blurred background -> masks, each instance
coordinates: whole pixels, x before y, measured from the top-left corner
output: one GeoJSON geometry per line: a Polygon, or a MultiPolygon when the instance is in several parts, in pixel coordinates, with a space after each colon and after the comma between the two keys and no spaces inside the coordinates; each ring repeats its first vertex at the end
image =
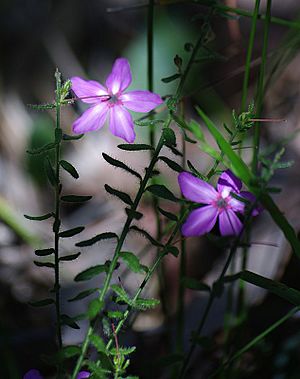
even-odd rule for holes
{"type": "MultiPolygon", "coordinates": [[[[103,83],[117,57],[126,57],[130,61],[133,78],[131,89],[147,89],[147,0],[91,0],[87,1],[65,0],[1,0],[0,7],[0,224],[0,378],[20,379],[26,370],[34,367],[50,377],[53,372],[41,356],[55,352],[54,329],[54,308],[31,308],[27,303],[46,297],[53,283],[52,270],[34,266],[34,249],[48,247],[53,239],[50,222],[34,222],[24,219],[23,214],[44,214],[53,208],[53,195],[43,170],[43,156],[26,155],[26,150],[38,147],[52,141],[55,113],[34,111],[27,105],[52,102],[54,98],[54,73],[57,66],[65,79],[76,75],[103,83]]],[[[277,172],[272,183],[283,189],[275,198],[288,219],[299,229],[299,168],[300,140],[298,134],[300,91],[300,24],[298,20],[300,5],[298,0],[273,0],[272,16],[295,21],[294,28],[271,24],[267,71],[267,88],[264,105],[264,118],[285,118],[283,123],[264,123],[262,127],[263,149],[293,135],[284,158],[296,161],[291,169],[277,172]]],[[[74,252],[74,243],[106,231],[120,232],[125,217],[122,204],[103,190],[105,183],[134,195],[137,183],[125,173],[116,171],[103,160],[101,153],[105,152],[128,163],[140,172],[147,166],[148,153],[129,154],[116,148],[122,141],[111,135],[105,126],[100,132],[89,133],[81,140],[66,144],[62,154],[79,170],[80,178],[76,181],[67,175],[63,175],[64,194],[93,195],[91,202],[77,206],[64,205],[62,211],[63,225],[66,229],[85,224],[86,229],[80,236],[62,242],[62,253],[74,252]]],[[[250,17],[213,17],[210,47],[214,53],[214,59],[195,64],[184,89],[185,119],[197,119],[193,105],[198,104],[221,126],[224,121],[230,126],[232,109],[240,110],[245,59],[251,23],[250,17]]],[[[204,16],[210,9],[201,1],[156,1],[154,20],[154,91],[163,96],[172,94],[177,83],[165,83],[160,80],[177,72],[173,59],[177,53],[186,64],[189,54],[184,44],[196,42],[204,16]]],[[[144,378],[169,378],[169,373],[164,367],[153,363],[165,355],[174,341],[174,315],[176,310],[178,263],[175,257],[167,257],[165,265],[167,316],[160,308],[138,315],[131,328],[127,327],[120,337],[124,345],[137,345],[137,351],[132,357],[129,372],[144,378]]],[[[298,378],[300,345],[299,320],[295,317],[243,358],[238,378],[298,378]]],[[[299,263],[292,255],[284,239],[267,215],[263,214],[255,224],[249,262],[251,270],[299,288],[299,263]]],[[[238,326],[232,336],[233,346],[243,345],[268,325],[286,313],[290,305],[253,287],[246,287],[249,307],[248,322],[241,337],[238,326]]],[[[76,303],[66,301],[87,287],[72,281],[75,275],[87,267],[104,262],[112,255],[113,243],[106,242],[84,250],[78,261],[63,263],[62,274],[63,313],[74,316],[83,312],[89,300],[76,303]]],[[[225,295],[215,303],[204,333],[214,337],[214,344],[197,349],[188,378],[206,378],[219,359],[226,299],[225,295]]],[[[211,285],[220,269],[226,253],[206,238],[193,238],[188,241],[188,274],[211,285]]],[[[185,349],[188,348],[190,333],[197,325],[206,301],[206,297],[191,291],[186,293],[186,332],[185,349]]],[[[263,23],[259,23],[254,46],[249,102],[253,99],[260,62],[263,23]]],[[[207,172],[212,162],[211,158],[202,153],[197,145],[187,144],[187,157],[200,171],[207,172]]],[[[142,261],[149,264],[155,253],[140,236],[132,235],[126,242],[126,249],[137,253],[146,248],[142,261]]],[[[64,132],[71,134],[72,123],[85,108],[81,102],[63,108],[62,119],[64,132]]],[[[155,217],[151,210],[150,200],[146,198],[141,208],[145,215],[140,224],[155,235],[155,217]]],[[[64,329],[65,344],[76,344],[82,340],[86,326],[84,322],[79,322],[81,329],[64,329]]],[[[118,274],[127,290],[132,291],[140,284],[141,277],[130,275],[122,265],[118,274]]],[[[164,181],[179,194],[176,177],[163,163],[160,169],[165,175],[164,181]]],[[[228,0],[219,3],[252,11],[254,0],[228,0]]],[[[146,142],[148,132],[145,128],[136,126],[137,142],[146,142]]],[[[158,296],[158,284],[154,279],[144,295],[158,296]]],[[[264,13],[266,1],[261,1],[260,13],[264,13]]],[[[182,145],[178,130],[178,149],[182,145]]]]}

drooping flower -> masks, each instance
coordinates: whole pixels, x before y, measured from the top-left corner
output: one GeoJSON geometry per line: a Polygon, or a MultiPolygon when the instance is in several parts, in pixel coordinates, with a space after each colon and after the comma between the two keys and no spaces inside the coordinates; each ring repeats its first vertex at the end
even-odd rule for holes
{"type": "MultiPolygon", "coordinates": [[[[187,172],[180,173],[178,177],[179,185],[183,194],[187,199],[200,204],[206,204],[205,206],[195,209],[190,213],[182,227],[182,234],[185,236],[200,236],[210,232],[218,220],[220,232],[222,236],[238,235],[242,228],[242,224],[236,213],[244,214],[245,208],[245,203],[231,196],[232,192],[252,202],[255,200],[255,196],[249,192],[245,191],[241,191],[242,183],[230,170],[226,170],[220,175],[217,185],[217,190],[208,183],[198,178],[187,172]]],[[[259,209],[255,208],[252,212],[253,217],[259,213],[259,209]]]]}
{"type": "MultiPolygon", "coordinates": [[[[38,370],[34,369],[30,369],[24,376],[23,379],[44,379],[43,377],[38,370]]],[[[80,372],[79,372],[76,379],[85,379],[90,377],[90,373],[87,371],[82,371],[80,372]]]]}
{"type": "Polygon", "coordinates": [[[113,66],[112,71],[107,78],[105,87],[99,83],[91,80],[87,81],[77,77],[71,77],[72,89],[77,97],[86,103],[91,104],[91,107],[82,114],[73,124],[73,132],[79,134],[100,129],[104,124],[108,115],[109,119],[109,127],[112,134],[121,138],[131,144],[135,139],[134,125],[132,117],[128,109],[135,112],[148,112],[152,110],[163,102],[160,96],[154,93],[145,90],[125,91],[131,83],[132,79],[130,67],[128,60],[124,58],[117,58],[113,66]]]}

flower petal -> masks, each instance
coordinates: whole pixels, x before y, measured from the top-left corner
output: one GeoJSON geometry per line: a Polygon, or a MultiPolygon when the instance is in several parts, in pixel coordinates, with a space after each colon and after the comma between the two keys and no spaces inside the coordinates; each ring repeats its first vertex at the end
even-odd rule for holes
{"type": "Polygon", "coordinates": [[[239,234],[242,229],[242,224],[238,217],[235,214],[231,209],[226,209],[228,210],[225,210],[219,214],[219,224],[220,232],[222,236],[236,235],[240,235],[239,234]]]}
{"type": "Polygon", "coordinates": [[[131,84],[132,78],[131,74],[130,67],[128,60],[124,58],[117,58],[113,66],[112,71],[108,77],[106,81],[106,85],[109,91],[113,94],[117,94],[123,91],[131,84]]]}
{"type": "MultiPolygon", "coordinates": [[[[251,193],[247,191],[241,191],[240,194],[240,196],[245,198],[245,199],[249,200],[250,203],[254,203],[256,200],[256,196],[251,193]]],[[[254,208],[252,212],[252,216],[256,216],[260,214],[263,210],[263,209],[259,204],[258,206],[254,208]]]]}
{"type": "Polygon", "coordinates": [[[192,211],[187,218],[181,229],[183,235],[187,237],[192,236],[199,236],[203,235],[207,233],[212,229],[216,222],[218,214],[217,210],[215,207],[208,205],[209,206],[202,207],[192,211]]]}
{"type": "Polygon", "coordinates": [[[110,122],[109,126],[112,134],[121,138],[130,143],[134,142],[135,138],[134,126],[132,117],[130,113],[122,106],[118,105],[114,105],[114,106],[110,108],[110,122]]]}
{"type": "MultiPolygon", "coordinates": [[[[228,203],[229,205],[233,210],[235,212],[244,213],[245,209],[245,203],[237,199],[230,196],[229,195],[229,199],[228,203]]],[[[240,194],[239,195],[240,197],[240,194]]]]}
{"type": "Polygon", "coordinates": [[[163,103],[163,101],[159,95],[148,91],[144,91],[138,90],[136,91],[131,91],[122,94],[119,98],[121,100],[125,107],[135,112],[148,112],[155,108],[159,105],[163,103]]]}
{"type": "Polygon", "coordinates": [[[72,129],[73,127],[73,132],[79,134],[88,132],[96,130],[100,128],[104,125],[109,108],[106,103],[100,103],[94,106],[93,106],[84,112],[73,124],[72,129]]]}
{"type": "Polygon", "coordinates": [[[218,195],[217,191],[209,184],[202,180],[187,172],[183,172],[178,175],[178,180],[181,191],[186,198],[192,201],[205,204],[209,204],[216,199],[218,195]]]}
{"type": "Polygon", "coordinates": [[[223,198],[229,195],[231,191],[238,193],[239,193],[241,188],[242,188],[242,183],[240,179],[238,179],[229,169],[225,171],[224,171],[219,178],[217,186],[218,192],[222,194],[223,198]]]}
{"type": "Polygon", "coordinates": [[[78,77],[72,77],[71,80],[72,85],[71,89],[73,90],[77,97],[79,97],[83,102],[88,103],[96,103],[100,101],[101,101],[101,97],[98,96],[108,95],[107,91],[100,83],[91,80],[87,81],[78,77]]]}
{"type": "Polygon", "coordinates": [[[79,372],[76,379],[83,379],[88,378],[90,377],[90,373],[86,371],[83,371],[79,372]]]}
{"type": "Polygon", "coordinates": [[[43,378],[38,370],[34,369],[29,370],[24,376],[23,379],[43,379],[43,378]]]}

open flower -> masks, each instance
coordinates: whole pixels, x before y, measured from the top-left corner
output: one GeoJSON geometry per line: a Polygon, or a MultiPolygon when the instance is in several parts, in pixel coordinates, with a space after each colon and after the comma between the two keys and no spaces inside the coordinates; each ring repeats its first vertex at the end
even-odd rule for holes
{"type": "Polygon", "coordinates": [[[132,79],[130,67],[128,60],[124,58],[118,58],[113,65],[112,71],[107,78],[105,87],[95,81],[87,81],[77,77],[71,77],[72,89],[75,93],[83,102],[91,104],[91,107],[83,113],[81,117],[76,120],[73,125],[73,132],[78,134],[99,129],[103,126],[108,115],[109,117],[109,127],[112,134],[121,138],[131,144],[135,139],[134,124],[131,115],[127,109],[137,112],[148,112],[152,110],[163,102],[160,96],[152,92],[139,90],[124,92],[131,83],[132,79]]]}
{"type": "MultiPolygon", "coordinates": [[[[31,369],[24,375],[23,379],[44,379],[38,370],[34,369],[31,369]]],[[[90,373],[87,371],[82,371],[80,372],[79,372],[76,379],[85,379],[90,377],[90,373]]]]}
{"type": "MultiPolygon", "coordinates": [[[[241,191],[242,183],[230,170],[226,170],[220,175],[217,185],[217,190],[206,182],[186,172],[180,173],[178,177],[178,181],[183,195],[189,200],[206,205],[194,210],[190,213],[182,227],[182,232],[184,236],[200,236],[211,231],[218,219],[221,236],[238,235],[242,228],[242,224],[236,213],[244,213],[245,207],[244,203],[231,196],[231,193],[235,193],[251,202],[255,201],[255,196],[249,192],[245,191],[241,191]]],[[[251,215],[255,216],[259,213],[259,209],[254,209],[251,215]]]]}

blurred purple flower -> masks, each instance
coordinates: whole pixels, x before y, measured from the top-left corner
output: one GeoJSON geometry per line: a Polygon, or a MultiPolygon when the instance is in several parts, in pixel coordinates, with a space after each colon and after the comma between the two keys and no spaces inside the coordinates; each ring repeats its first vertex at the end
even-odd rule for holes
{"type": "MultiPolygon", "coordinates": [[[[182,227],[182,234],[185,236],[200,236],[211,231],[218,219],[219,223],[220,232],[222,236],[238,235],[242,228],[242,223],[235,213],[244,213],[246,205],[229,194],[234,193],[252,202],[255,200],[255,196],[249,192],[245,191],[241,191],[242,183],[230,170],[226,170],[220,175],[217,185],[217,190],[206,182],[186,172],[179,174],[178,179],[181,191],[186,198],[192,201],[203,204],[207,204],[206,206],[195,209],[190,213],[182,227]]],[[[259,209],[257,208],[252,211],[253,217],[259,213],[259,209]]]]}
{"type": "Polygon", "coordinates": [[[134,124],[131,115],[127,109],[137,112],[148,112],[152,110],[163,102],[160,96],[152,92],[139,90],[124,92],[131,83],[132,79],[130,67],[128,60],[124,58],[118,58],[113,65],[112,71],[106,80],[106,87],[95,81],[87,81],[77,77],[71,77],[72,89],[79,98],[84,102],[92,105],[89,109],[84,112],[81,117],[76,120],[73,125],[73,132],[78,134],[99,129],[104,125],[108,114],[109,116],[109,127],[112,134],[121,138],[131,144],[135,139],[134,124]]]}
{"type": "MultiPolygon", "coordinates": [[[[31,369],[24,375],[23,379],[44,379],[38,370],[34,369],[31,369]]],[[[90,373],[86,371],[82,371],[80,372],[79,372],[76,379],[85,379],[90,377],[90,373]]]]}

